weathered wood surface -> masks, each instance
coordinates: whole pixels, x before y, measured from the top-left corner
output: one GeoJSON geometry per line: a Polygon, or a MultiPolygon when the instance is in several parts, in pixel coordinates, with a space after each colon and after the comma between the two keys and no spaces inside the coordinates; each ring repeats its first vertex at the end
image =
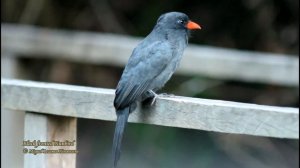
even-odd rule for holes
{"type": "Polygon", "coordinates": [[[76,168],[76,152],[75,154],[76,149],[77,119],[72,117],[68,117],[56,116],[34,113],[26,112],[25,119],[25,126],[24,141],[28,141],[31,142],[36,141],[37,147],[25,145],[23,150],[24,154],[24,168],[51,168],[55,167],[66,168],[76,168]],[[48,142],[55,144],[56,142],[65,143],[66,141],[71,142],[75,145],[63,146],[39,146],[38,140],[43,143],[48,142]],[[33,148],[37,154],[30,153],[33,148]],[[45,152],[54,152],[52,153],[41,153],[42,149],[45,152]],[[56,151],[63,149],[66,153],[56,151]]]}
{"type": "MultiPolygon", "coordinates": [[[[299,138],[299,108],[278,107],[216,100],[192,98],[174,96],[170,97],[160,96],[154,106],[148,109],[139,107],[139,109],[131,114],[129,118],[129,122],[140,123],[145,123],[157,125],[175,127],[195,129],[228,133],[243,134],[284,138],[299,138]]],[[[2,102],[2,106],[10,109],[30,111],[49,114],[74,117],[115,121],[116,117],[113,106],[114,90],[97,88],[57,84],[17,80],[2,79],[1,84],[2,102]]]]}
{"type": "MultiPolygon", "coordinates": [[[[26,140],[35,141],[33,140],[39,141],[37,140],[43,141],[47,141],[47,119],[46,115],[42,114],[27,113],[25,116],[24,141],[28,141],[26,140]]],[[[45,168],[46,166],[46,155],[44,154],[37,154],[37,155],[26,153],[29,152],[29,149],[34,149],[34,147],[32,147],[24,146],[23,150],[24,156],[24,167],[27,168],[32,167],[36,168],[38,167],[45,168]]],[[[43,147],[38,147],[35,149],[39,150],[43,147]]]]}
{"type": "MultiPolygon", "coordinates": [[[[22,142],[24,134],[24,129],[23,131],[25,113],[19,112],[14,110],[6,109],[1,106],[1,151],[2,153],[1,158],[2,162],[1,163],[1,167],[14,168],[20,167],[24,167],[24,156],[22,152],[22,142]]],[[[18,63],[17,59],[13,55],[13,53],[1,52],[1,77],[12,78],[17,78],[20,74],[20,70],[18,67],[18,63]]]]}
{"type": "MultiPolygon", "coordinates": [[[[1,50],[9,52],[15,52],[18,56],[44,57],[97,64],[105,64],[117,66],[124,66],[134,47],[138,44],[141,39],[128,36],[111,34],[56,30],[31,26],[5,24],[1,23],[1,30],[2,34],[1,39],[1,50]]],[[[189,45],[184,54],[183,59],[177,73],[188,75],[201,75],[213,78],[224,79],[229,79],[253,82],[276,84],[279,85],[299,87],[299,56],[291,56],[280,54],[243,51],[205,46],[193,45],[189,45]]]]}

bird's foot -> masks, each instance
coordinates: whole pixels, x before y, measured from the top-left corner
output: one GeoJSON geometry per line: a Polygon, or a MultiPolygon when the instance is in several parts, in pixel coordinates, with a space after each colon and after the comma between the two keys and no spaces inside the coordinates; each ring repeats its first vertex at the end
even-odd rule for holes
{"type": "Polygon", "coordinates": [[[152,100],[151,101],[150,106],[152,106],[156,101],[156,99],[158,96],[154,91],[150,90],[149,93],[150,91],[153,96],[152,100]]]}
{"type": "Polygon", "coordinates": [[[156,99],[158,96],[154,91],[150,90],[146,92],[148,93],[147,94],[146,97],[142,103],[143,103],[143,105],[151,106],[154,105],[155,101],[156,103],[156,99]]]}

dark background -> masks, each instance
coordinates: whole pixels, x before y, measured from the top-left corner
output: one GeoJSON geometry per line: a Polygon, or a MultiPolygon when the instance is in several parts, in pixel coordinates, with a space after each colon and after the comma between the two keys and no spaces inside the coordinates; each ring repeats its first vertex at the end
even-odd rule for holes
{"type": "MultiPolygon", "coordinates": [[[[43,0],[2,0],[1,5],[1,22],[27,24],[58,29],[114,33],[143,37],[151,31],[158,17],[163,13],[171,11],[179,11],[188,14],[191,19],[201,25],[202,30],[193,33],[189,43],[246,50],[288,54],[298,56],[299,42],[299,1],[295,0],[196,0],[185,1],[181,0],[148,1],[130,0],[43,0]]],[[[123,143],[123,150],[120,165],[130,168],[179,168],[183,167],[190,168],[220,168],[294,168],[299,166],[299,140],[292,140],[214,133],[204,131],[183,129],[137,124],[128,124],[123,143]]],[[[238,81],[220,80],[213,79],[203,76],[187,76],[175,75],[162,91],[178,95],[252,103],[281,106],[298,107],[299,97],[298,88],[256,83],[246,83],[238,81]],[[190,81],[199,83],[199,91],[187,92],[181,89],[185,83],[190,81]],[[200,86],[205,81],[210,87],[204,88],[200,86]]],[[[109,88],[115,88],[123,69],[107,65],[94,65],[75,63],[62,60],[34,59],[22,58],[20,65],[23,72],[22,78],[35,80],[109,88]]],[[[78,167],[109,167],[114,123],[104,121],[79,119],[78,124],[78,147],[79,151],[77,163],[78,167]]]]}

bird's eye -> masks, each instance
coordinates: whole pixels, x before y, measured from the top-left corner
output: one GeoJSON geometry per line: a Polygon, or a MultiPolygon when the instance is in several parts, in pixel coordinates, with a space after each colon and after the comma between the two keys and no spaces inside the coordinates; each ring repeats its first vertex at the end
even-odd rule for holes
{"type": "Polygon", "coordinates": [[[181,19],[180,18],[177,22],[181,24],[185,23],[183,22],[185,21],[181,19]]]}

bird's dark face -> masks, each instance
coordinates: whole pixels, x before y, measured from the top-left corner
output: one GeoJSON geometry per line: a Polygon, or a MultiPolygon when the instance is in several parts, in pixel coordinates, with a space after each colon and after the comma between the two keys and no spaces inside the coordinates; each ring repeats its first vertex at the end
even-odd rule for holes
{"type": "Polygon", "coordinates": [[[161,26],[163,28],[169,29],[186,30],[201,29],[201,27],[196,23],[191,21],[187,15],[183,13],[177,12],[171,12],[164,14],[160,16],[157,22],[157,24],[161,26]]]}

